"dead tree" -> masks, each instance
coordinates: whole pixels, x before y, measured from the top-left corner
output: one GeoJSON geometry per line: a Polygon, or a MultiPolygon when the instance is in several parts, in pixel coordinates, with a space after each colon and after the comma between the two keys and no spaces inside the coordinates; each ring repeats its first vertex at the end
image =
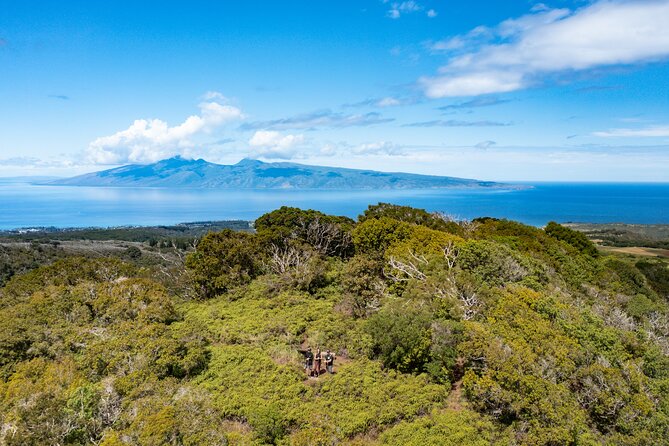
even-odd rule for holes
{"type": "Polygon", "coordinates": [[[269,260],[266,264],[266,267],[272,272],[279,275],[283,275],[294,269],[300,269],[307,266],[308,263],[312,256],[310,251],[299,249],[290,245],[285,245],[281,247],[271,243],[269,260]]]}
{"type": "Polygon", "coordinates": [[[418,256],[413,251],[409,251],[410,260],[402,261],[391,256],[388,262],[391,270],[383,270],[385,276],[390,279],[396,282],[405,282],[413,279],[414,280],[425,281],[427,278],[426,274],[420,270],[420,265],[426,265],[430,262],[422,255],[418,256]]]}
{"type": "MultiPolygon", "coordinates": [[[[470,320],[476,317],[480,310],[482,303],[475,288],[468,283],[457,283],[455,268],[459,251],[453,242],[448,242],[442,249],[446,267],[446,275],[439,282],[431,281],[430,285],[433,289],[435,295],[440,298],[455,300],[461,308],[463,320],[470,320]]],[[[429,264],[429,260],[423,255],[419,255],[409,249],[408,256],[401,260],[393,256],[388,259],[388,269],[384,268],[383,272],[386,277],[396,282],[406,282],[413,280],[428,283],[429,276],[424,272],[425,267],[429,264]]]]}

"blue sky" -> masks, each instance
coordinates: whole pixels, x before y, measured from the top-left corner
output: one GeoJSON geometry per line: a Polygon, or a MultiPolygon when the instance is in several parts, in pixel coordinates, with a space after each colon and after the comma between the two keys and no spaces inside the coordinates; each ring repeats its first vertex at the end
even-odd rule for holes
{"type": "Polygon", "coordinates": [[[230,164],[246,158],[503,180],[552,181],[669,181],[669,0],[601,1],[467,1],[423,0],[287,1],[167,1],[57,2],[0,0],[0,176],[29,175],[69,175],[129,163],[146,163],[177,154],[230,164]]]}

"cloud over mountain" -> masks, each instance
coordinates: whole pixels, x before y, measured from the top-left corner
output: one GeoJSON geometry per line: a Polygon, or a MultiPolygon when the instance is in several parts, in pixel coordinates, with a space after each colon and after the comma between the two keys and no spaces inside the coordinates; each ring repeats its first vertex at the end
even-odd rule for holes
{"type": "Polygon", "coordinates": [[[204,101],[199,104],[200,113],[196,115],[191,115],[180,124],[172,126],[160,119],[137,119],[126,129],[117,132],[111,135],[97,138],[90,143],[86,151],[86,159],[93,164],[116,164],[140,162],[154,162],[178,154],[183,154],[190,148],[194,147],[194,139],[201,135],[210,133],[228,122],[241,119],[244,115],[239,108],[223,103],[223,97],[220,93],[208,92],[204,101]]]}
{"type": "Polygon", "coordinates": [[[304,142],[304,136],[290,134],[284,135],[277,131],[265,130],[260,130],[255,132],[249,141],[249,145],[252,150],[252,154],[256,157],[261,157],[269,159],[290,159],[295,156],[297,146],[304,142]]]}

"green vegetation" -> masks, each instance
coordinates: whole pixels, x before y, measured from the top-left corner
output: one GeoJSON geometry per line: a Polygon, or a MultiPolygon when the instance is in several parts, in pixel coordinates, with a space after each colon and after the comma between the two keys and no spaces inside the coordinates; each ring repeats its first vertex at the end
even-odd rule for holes
{"type": "Polygon", "coordinates": [[[657,224],[645,225],[616,223],[600,224],[570,223],[564,226],[567,226],[583,233],[589,238],[607,246],[622,247],[644,247],[665,249],[669,249],[669,225],[663,224],[657,224]]]}
{"type": "Polygon", "coordinates": [[[260,217],[253,232],[218,231],[197,237],[197,247],[171,245],[168,249],[136,241],[117,246],[112,257],[45,243],[3,245],[0,258],[0,371],[0,444],[15,445],[359,445],[669,445],[669,265],[664,260],[600,254],[581,233],[552,222],[544,230],[490,217],[462,223],[418,209],[381,204],[370,207],[358,221],[286,207],[260,217]],[[335,373],[308,379],[300,351],[308,346],[332,349],[336,354],[335,373]]]}

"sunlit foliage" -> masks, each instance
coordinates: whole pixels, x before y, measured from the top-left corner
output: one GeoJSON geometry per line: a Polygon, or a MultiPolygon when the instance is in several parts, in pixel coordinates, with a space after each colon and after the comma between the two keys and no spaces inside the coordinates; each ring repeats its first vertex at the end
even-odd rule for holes
{"type": "Polygon", "coordinates": [[[145,248],[123,251],[122,260],[31,253],[29,247],[3,252],[0,295],[0,444],[17,445],[339,445],[660,445],[669,443],[669,311],[667,262],[601,255],[580,233],[551,222],[545,230],[491,217],[464,223],[408,206],[372,205],[358,221],[285,207],[257,219],[255,233],[226,230],[205,235],[196,248],[175,246],[169,270],[159,263],[144,262],[145,248]],[[308,378],[301,353],[308,347],[333,350],[336,373],[308,378]]]}

